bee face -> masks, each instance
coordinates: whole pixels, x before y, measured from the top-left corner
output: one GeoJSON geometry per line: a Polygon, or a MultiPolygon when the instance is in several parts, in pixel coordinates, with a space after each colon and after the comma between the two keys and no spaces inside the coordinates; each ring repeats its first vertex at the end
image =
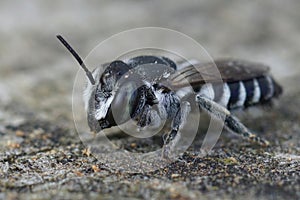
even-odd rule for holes
{"type": "Polygon", "coordinates": [[[102,66],[94,70],[93,75],[95,79],[96,84],[94,86],[88,81],[84,94],[84,99],[86,107],[86,110],[88,114],[88,119],[89,125],[92,131],[96,131],[97,132],[103,129],[108,128],[115,125],[115,121],[112,116],[111,105],[115,98],[118,88],[117,84],[119,79],[129,70],[129,66],[125,63],[121,61],[114,61],[105,67],[105,71],[101,70],[102,66]]]}

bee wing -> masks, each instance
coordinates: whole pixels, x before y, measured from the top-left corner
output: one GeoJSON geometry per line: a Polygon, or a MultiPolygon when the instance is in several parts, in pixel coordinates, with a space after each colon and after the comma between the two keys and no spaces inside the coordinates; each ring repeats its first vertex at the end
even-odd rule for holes
{"type": "Polygon", "coordinates": [[[233,59],[219,59],[214,62],[200,63],[188,66],[182,69],[178,70],[173,74],[168,77],[168,81],[173,87],[178,88],[190,85],[195,86],[207,83],[226,82],[231,82],[247,80],[262,76],[269,72],[269,67],[265,65],[259,63],[233,59]]]}

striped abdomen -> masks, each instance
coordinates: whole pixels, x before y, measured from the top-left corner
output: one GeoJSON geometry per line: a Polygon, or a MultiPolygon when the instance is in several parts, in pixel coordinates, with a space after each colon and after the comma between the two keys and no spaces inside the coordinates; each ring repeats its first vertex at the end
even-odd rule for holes
{"type": "Polygon", "coordinates": [[[274,80],[271,76],[261,76],[256,78],[242,81],[229,82],[220,84],[215,84],[209,83],[202,86],[198,94],[204,95],[209,98],[213,100],[221,105],[230,109],[238,108],[243,107],[247,107],[255,104],[262,103],[270,102],[272,98],[276,97],[282,93],[282,89],[274,80]]]}

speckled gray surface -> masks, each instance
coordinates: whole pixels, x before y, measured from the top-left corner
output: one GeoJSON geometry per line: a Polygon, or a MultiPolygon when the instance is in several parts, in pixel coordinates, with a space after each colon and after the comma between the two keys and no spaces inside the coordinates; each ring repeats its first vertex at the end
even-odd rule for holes
{"type": "MultiPolygon", "coordinates": [[[[299,15],[300,4],[297,0],[279,1],[200,1],[130,1],[110,2],[90,1],[86,4],[82,1],[29,1],[24,2],[1,1],[0,6],[0,176],[0,199],[68,199],[97,198],[176,199],[300,199],[300,110],[299,68],[300,58],[300,34],[299,15]],[[200,139],[194,143],[181,159],[153,172],[133,173],[112,170],[101,161],[90,156],[81,142],[74,128],[71,105],[73,83],[78,68],[75,62],[56,40],[55,35],[60,33],[66,36],[82,56],[86,56],[95,45],[112,35],[128,29],[147,26],[158,26],[172,29],[185,33],[203,45],[213,58],[224,57],[234,57],[263,62],[269,65],[275,77],[283,86],[285,92],[272,109],[250,109],[240,116],[246,125],[271,141],[271,147],[263,148],[250,144],[240,138],[224,132],[212,152],[203,158],[197,156],[199,152],[200,139]]],[[[135,138],[113,137],[115,142],[132,151],[142,151],[153,148],[158,144],[142,143],[135,138]]],[[[116,163],[123,161],[119,158],[116,163]]]]}

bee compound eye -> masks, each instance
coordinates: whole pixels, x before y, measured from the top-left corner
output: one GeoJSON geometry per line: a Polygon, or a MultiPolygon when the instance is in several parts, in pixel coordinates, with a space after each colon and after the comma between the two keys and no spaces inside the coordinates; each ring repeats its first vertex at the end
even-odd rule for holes
{"type": "Polygon", "coordinates": [[[115,95],[111,107],[114,119],[116,120],[117,124],[121,124],[130,119],[131,117],[130,118],[131,103],[132,99],[134,99],[136,91],[133,84],[129,83],[125,84],[123,84],[118,90],[115,95]]]}

